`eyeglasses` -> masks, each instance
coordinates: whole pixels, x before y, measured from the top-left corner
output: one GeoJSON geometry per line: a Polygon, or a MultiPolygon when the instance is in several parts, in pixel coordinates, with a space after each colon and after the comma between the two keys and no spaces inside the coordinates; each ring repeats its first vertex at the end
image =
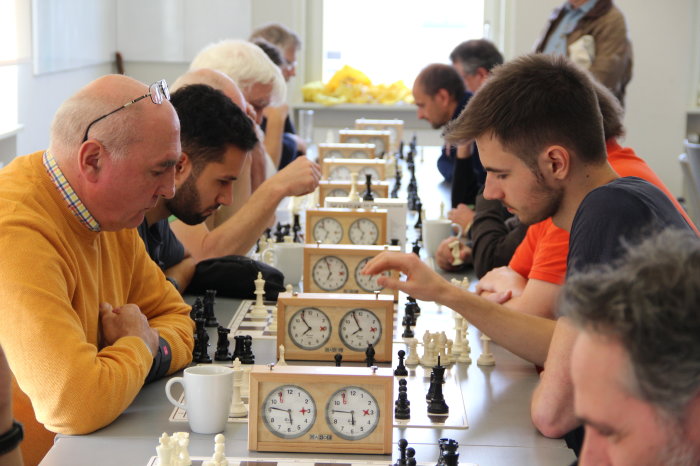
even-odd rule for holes
{"type": "Polygon", "coordinates": [[[162,80],[157,81],[150,85],[149,89],[149,93],[136,98],[128,102],[122,106],[110,112],[99,117],[91,122],[87,127],[82,142],[86,142],[88,138],[88,133],[90,129],[94,124],[111,115],[145,98],[150,96],[153,103],[158,105],[162,103],[164,99],[170,101],[170,94],[167,83],[163,78],[162,80]]]}

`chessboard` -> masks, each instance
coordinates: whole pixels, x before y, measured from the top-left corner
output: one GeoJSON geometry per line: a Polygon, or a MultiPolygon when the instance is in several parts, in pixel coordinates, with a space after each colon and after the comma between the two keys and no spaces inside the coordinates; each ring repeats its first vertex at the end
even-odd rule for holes
{"type": "Polygon", "coordinates": [[[255,300],[242,300],[228,326],[231,330],[231,334],[235,336],[240,335],[249,335],[254,339],[276,339],[276,331],[270,330],[270,324],[273,319],[273,314],[276,310],[275,302],[265,301],[264,304],[269,315],[265,318],[254,318],[251,316],[252,308],[255,303],[255,300]]]}
{"type": "MultiPolygon", "coordinates": [[[[327,459],[301,458],[258,458],[236,457],[227,457],[228,465],[231,466],[393,466],[394,462],[390,460],[380,461],[367,461],[359,460],[355,461],[327,459]]],[[[211,459],[211,457],[195,456],[190,457],[192,466],[201,466],[206,461],[211,459]]],[[[153,456],[145,466],[160,466],[160,462],[157,457],[153,456]]],[[[436,462],[417,462],[416,466],[434,466],[436,462]]],[[[459,462],[460,466],[478,466],[474,463],[467,463],[459,462]]]]}

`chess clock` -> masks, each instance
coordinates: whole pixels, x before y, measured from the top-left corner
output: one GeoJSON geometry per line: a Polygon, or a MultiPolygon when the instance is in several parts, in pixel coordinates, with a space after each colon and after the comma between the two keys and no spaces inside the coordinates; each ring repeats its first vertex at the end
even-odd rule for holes
{"type": "Polygon", "coordinates": [[[381,157],[391,149],[391,132],[383,130],[346,129],[339,131],[339,141],[342,143],[354,143],[375,144],[375,157],[381,157]]]}
{"type": "Polygon", "coordinates": [[[375,360],[379,362],[392,362],[393,322],[394,303],[391,295],[368,294],[280,293],[277,303],[277,319],[278,323],[277,344],[285,347],[285,359],[291,360],[332,361],[336,353],[343,354],[343,361],[364,361],[367,347],[370,342],[375,350],[375,360]]]}
{"type": "MultiPolygon", "coordinates": [[[[362,275],[361,271],[365,264],[373,257],[386,250],[400,252],[400,246],[358,245],[340,245],[318,244],[314,245],[305,245],[303,263],[304,267],[303,280],[305,292],[317,292],[326,293],[330,292],[347,293],[372,293],[376,291],[394,296],[394,301],[398,300],[398,291],[380,288],[377,282],[378,276],[362,275]]],[[[382,273],[386,275],[390,274],[398,278],[398,272],[394,271],[382,273]]]]}
{"type": "MultiPolygon", "coordinates": [[[[318,198],[318,205],[324,205],[325,197],[346,197],[349,195],[351,188],[351,182],[321,180],[319,183],[318,198]]],[[[385,181],[379,181],[372,179],[372,194],[375,199],[380,198],[389,198],[389,182],[385,181]]],[[[361,196],[365,189],[364,180],[358,180],[358,189],[361,196]]]]}
{"type": "Polygon", "coordinates": [[[403,137],[404,120],[395,119],[369,119],[361,118],[355,120],[355,128],[365,130],[381,130],[390,132],[392,144],[392,150],[394,151],[398,150],[398,146],[403,137]]]}
{"type": "Polygon", "coordinates": [[[365,245],[386,244],[387,214],[386,209],[373,209],[319,208],[317,209],[307,209],[306,214],[306,242],[314,244],[320,242],[324,244],[352,244],[365,245]]]}
{"type": "Polygon", "coordinates": [[[349,182],[351,178],[350,173],[357,173],[359,182],[364,181],[366,173],[372,175],[372,181],[383,180],[387,178],[386,162],[382,159],[326,159],[322,166],[322,176],[324,180],[344,181],[349,182]]]}
{"type": "Polygon", "coordinates": [[[318,159],[321,166],[325,158],[339,158],[362,159],[371,159],[375,158],[375,152],[376,146],[372,144],[340,143],[322,143],[318,145],[318,159]]]}
{"type": "Polygon", "coordinates": [[[248,425],[248,449],[259,451],[377,454],[390,454],[392,449],[393,395],[393,374],[391,368],[296,366],[255,366],[250,373],[250,417],[248,425]]]}

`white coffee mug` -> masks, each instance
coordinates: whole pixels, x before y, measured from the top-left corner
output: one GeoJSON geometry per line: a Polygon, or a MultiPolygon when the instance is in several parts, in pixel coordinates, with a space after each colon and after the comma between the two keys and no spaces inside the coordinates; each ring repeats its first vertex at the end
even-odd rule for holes
{"type": "Polygon", "coordinates": [[[434,257],[437,250],[441,242],[448,237],[455,235],[460,238],[462,234],[462,227],[448,219],[431,219],[422,221],[422,230],[423,242],[426,252],[429,257],[434,257]]]}
{"type": "Polygon", "coordinates": [[[233,369],[220,365],[191,366],[184,370],[184,377],[172,377],[165,386],[166,395],[171,403],[180,408],[186,410],[191,430],[196,433],[205,434],[214,434],[224,431],[228,418],[232,398],[233,382],[233,369]],[[184,403],[180,403],[171,395],[171,386],[176,383],[183,385],[185,394],[184,403]]]}
{"type": "Polygon", "coordinates": [[[263,262],[273,266],[280,270],[283,274],[285,284],[297,285],[301,280],[303,268],[303,256],[304,244],[300,243],[288,243],[276,243],[271,247],[264,251],[262,258],[263,262]]]}

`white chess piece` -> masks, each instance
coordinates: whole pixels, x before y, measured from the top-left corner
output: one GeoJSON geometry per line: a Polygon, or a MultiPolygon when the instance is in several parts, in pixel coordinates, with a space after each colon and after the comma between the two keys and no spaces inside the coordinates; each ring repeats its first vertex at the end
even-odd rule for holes
{"type": "Polygon", "coordinates": [[[228,461],[225,456],[225,438],[223,434],[217,434],[215,437],[215,443],[214,454],[212,459],[215,466],[228,466],[228,461]]]}
{"type": "Polygon", "coordinates": [[[276,304],[272,312],[272,319],[271,319],[267,329],[271,332],[277,332],[277,322],[278,324],[277,315],[277,307],[276,304]]]}
{"type": "Polygon", "coordinates": [[[456,362],[456,356],[453,352],[453,341],[452,339],[448,339],[446,345],[447,350],[446,353],[446,362],[450,364],[450,365],[456,362]]]}
{"type": "Polygon", "coordinates": [[[284,345],[280,344],[278,348],[279,352],[279,358],[276,364],[276,365],[281,366],[286,366],[287,364],[284,358],[285,353],[285,349],[284,345]]]}
{"type": "Polygon", "coordinates": [[[250,318],[260,319],[267,318],[268,314],[267,309],[263,301],[265,280],[262,277],[262,273],[258,272],[257,278],[258,279],[254,280],[255,285],[255,289],[254,293],[256,297],[255,303],[250,313],[250,318]]]}
{"type": "Polygon", "coordinates": [[[436,340],[436,344],[437,354],[440,358],[441,364],[446,366],[449,362],[447,356],[447,338],[445,332],[441,331],[437,336],[436,340]]]}
{"type": "Polygon", "coordinates": [[[285,291],[290,294],[294,293],[293,292],[293,285],[291,284],[287,284],[285,287],[285,291]]]}
{"type": "Polygon", "coordinates": [[[410,366],[414,366],[418,365],[420,361],[418,355],[417,350],[418,340],[415,338],[408,338],[407,342],[409,353],[404,363],[405,365],[410,366]]]}
{"type": "Polygon", "coordinates": [[[461,283],[459,279],[455,278],[451,278],[450,281],[451,284],[455,286],[459,287],[461,283]]]}
{"type": "Polygon", "coordinates": [[[243,370],[239,358],[236,358],[233,363],[233,368],[234,372],[233,379],[233,389],[232,400],[229,412],[230,416],[235,417],[243,417],[247,415],[248,411],[241,399],[242,393],[242,384],[243,370]]]}
{"type": "Polygon", "coordinates": [[[477,361],[477,365],[484,366],[495,366],[495,360],[492,353],[490,351],[490,346],[489,344],[491,340],[487,335],[483,334],[480,338],[482,342],[483,346],[482,348],[482,352],[477,361]]]}
{"type": "MultiPolygon", "coordinates": [[[[456,266],[464,265],[464,261],[460,257],[460,243],[459,239],[455,239],[455,240],[449,243],[448,246],[450,249],[453,259],[450,265],[456,266]]],[[[458,287],[462,283],[458,281],[458,287]]]]}
{"type": "Polygon", "coordinates": [[[445,219],[444,211],[445,207],[445,206],[444,202],[440,202],[439,219],[445,219]]]}
{"type": "Polygon", "coordinates": [[[456,312],[453,312],[453,318],[455,322],[454,331],[455,329],[455,335],[453,348],[453,353],[456,359],[460,356],[464,348],[462,344],[462,337],[461,333],[462,329],[462,316],[456,312]]]}
{"type": "Polygon", "coordinates": [[[249,398],[249,391],[250,373],[253,368],[252,364],[241,365],[242,370],[241,383],[241,396],[245,398],[249,398]]]}
{"type": "Polygon", "coordinates": [[[159,444],[156,448],[157,456],[159,460],[159,464],[162,466],[172,466],[173,452],[173,446],[170,437],[164,432],[159,439],[159,444]]]}
{"type": "Polygon", "coordinates": [[[349,194],[348,197],[349,202],[359,202],[360,198],[357,190],[358,174],[354,172],[350,174],[351,178],[351,189],[349,194]]]}
{"type": "Polygon", "coordinates": [[[464,276],[461,283],[461,287],[466,291],[468,291],[470,284],[469,278],[466,276],[464,276]]]}
{"type": "Polygon", "coordinates": [[[284,243],[293,243],[293,236],[291,235],[285,235],[283,239],[284,241],[284,243]]]}

